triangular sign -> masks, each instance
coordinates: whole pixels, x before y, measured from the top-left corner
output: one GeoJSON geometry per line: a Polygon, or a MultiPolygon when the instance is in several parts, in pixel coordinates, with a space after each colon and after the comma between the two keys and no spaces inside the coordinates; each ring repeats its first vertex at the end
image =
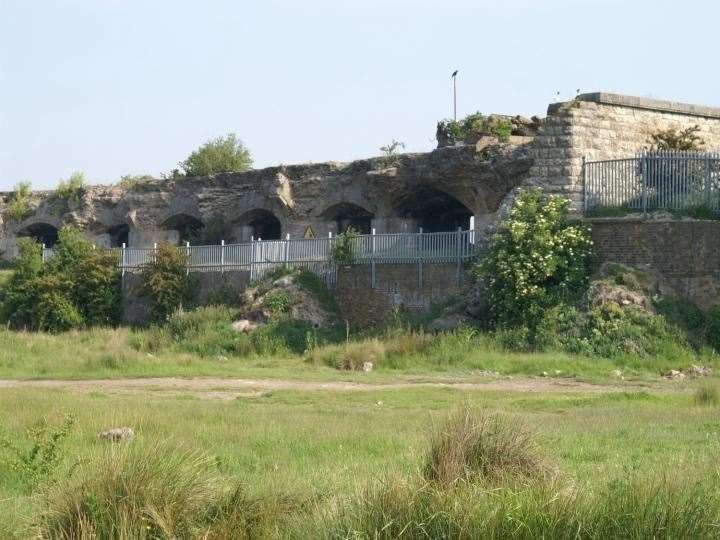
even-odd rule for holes
{"type": "Polygon", "coordinates": [[[316,238],[314,231],[311,226],[308,226],[305,231],[304,236],[305,239],[312,239],[316,238]]]}

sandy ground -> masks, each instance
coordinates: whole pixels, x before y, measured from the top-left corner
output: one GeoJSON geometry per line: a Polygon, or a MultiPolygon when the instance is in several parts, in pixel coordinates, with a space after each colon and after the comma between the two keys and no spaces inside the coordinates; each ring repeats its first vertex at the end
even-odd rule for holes
{"type": "Polygon", "coordinates": [[[204,399],[230,399],[259,396],[278,390],[345,392],[391,390],[414,388],[450,388],[462,390],[497,392],[560,393],[595,393],[640,390],[648,387],[631,384],[616,384],[599,385],[564,379],[540,378],[519,378],[489,378],[487,382],[464,382],[460,380],[426,381],[407,381],[382,384],[338,381],[324,382],[266,379],[188,378],[141,378],[86,380],[0,380],[0,390],[14,388],[51,389],[82,393],[100,392],[110,394],[137,394],[151,392],[155,395],[191,395],[204,399]]]}

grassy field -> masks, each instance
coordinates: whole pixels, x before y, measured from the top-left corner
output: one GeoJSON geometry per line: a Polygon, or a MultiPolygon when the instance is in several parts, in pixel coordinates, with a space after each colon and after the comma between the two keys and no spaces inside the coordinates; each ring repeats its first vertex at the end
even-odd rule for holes
{"type": "Polygon", "coordinates": [[[659,358],[624,356],[612,358],[584,357],[561,352],[531,353],[508,352],[487,335],[465,331],[439,336],[413,331],[392,331],[378,337],[352,339],[349,344],[319,346],[304,353],[281,348],[263,355],[239,353],[232,349],[234,336],[215,336],[211,331],[188,337],[179,343],[168,337],[162,330],[118,328],[75,331],[56,335],[0,330],[0,379],[78,379],[171,376],[257,377],[320,380],[357,380],[378,382],[404,376],[421,377],[470,377],[477,373],[495,372],[501,375],[566,377],[591,381],[618,380],[616,370],[620,370],[625,380],[655,381],[667,370],[685,368],[695,363],[719,368],[718,356],[713,354],[659,358]],[[368,360],[374,362],[374,372],[367,374],[341,368],[346,364],[358,364],[368,360]]]}
{"type": "MultiPolygon", "coordinates": [[[[103,427],[128,425],[138,433],[131,446],[153,450],[159,442],[171,449],[197,452],[209,460],[208,474],[218,478],[224,487],[243,485],[250,497],[281,497],[302,502],[290,515],[284,534],[314,537],[313,529],[335,508],[359,496],[370,483],[390,477],[417,478],[433,431],[449,412],[467,403],[486,411],[500,411],[524,420],[536,432],[541,449],[565,476],[596,491],[613,480],[641,474],[695,476],[718,477],[716,458],[720,445],[720,423],[714,398],[697,402],[696,383],[673,383],[660,392],[558,393],[553,394],[473,392],[444,388],[407,389],[349,393],[276,391],[230,401],[194,399],[188,396],[161,396],[149,390],[143,395],[77,394],[57,390],[7,389],[0,392],[0,424],[4,437],[22,442],[25,431],[43,419],[55,426],[69,413],[77,417],[77,424],[60,447],[61,458],[55,477],[73,477],[75,467],[118,451],[95,436],[103,427]]],[[[22,475],[5,464],[0,467],[0,515],[12,517],[1,522],[1,537],[27,536],[46,504],[42,486],[36,492],[28,488],[22,475]]]]}

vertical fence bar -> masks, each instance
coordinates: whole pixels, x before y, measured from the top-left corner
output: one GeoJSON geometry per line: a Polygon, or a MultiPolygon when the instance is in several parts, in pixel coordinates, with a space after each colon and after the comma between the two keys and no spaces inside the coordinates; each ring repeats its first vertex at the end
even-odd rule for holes
{"type": "Polygon", "coordinates": [[[586,162],[586,158],[587,157],[583,156],[582,161],[582,185],[583,193],[582,191],[583,203],[583,214],[587,214],[588,209],[587,204],[587,179],[586,162]]]}
{"type": "Polygon", "coordinates": [[[255,241],[253,236],[251,236],[251,246],[250,267],[250,281],[251,283],[254,279],[254,272],[255,250],[255,241]]]}
{"type": "Polygon", "coordinates": [[[462,230],[459,226],[456,233],[456,249],[457,265],[456,269],[457,275],[457,284],[459,288],[462,284],[462,253],[461,249],[462,235],[462,230]]]}
{"type": "Polygon", "coordinates": [[[226,241],[222,240],[221,241],[220,263],[221,274],[224,274],[225,258],[225,242],[226,241]]]}
{"type": "Polygon", "coordinates": [[[418,269],[418,288],[422,290],[423,280],[423,258],[424,254],[423,247],[423,228],[420,226],[418,236],[418,243],[416,247],[417,252],[416,253],[418,269]]]}
{"type": "Polygon", "coordinates": [[[648,177],[647,179],[648,168],[647,157],[643,157],[641,164],[641,175],[643,184],[642,187],[642,203],[643,217],[646,218],[647,216],[647,209],[648,195],[647,191],[648,177]]]}
{"type": "Polygon", "coordinates": [[[371,257],[370,261],[371,279],[371,288],[375,289],[376,281],[375,256],[375,250],[376,242],[375,244],[376,236],[376,231],[374,227],[371,232],[371,257]]]}
{"type": "Polygon", "coordinates": [[[121,269],[121,277],[124,277],[125,273],[125,269],[126,263],[125,265],[126,249],[126,244],[122,242],[121,249],[120,263],[121,269]]]}

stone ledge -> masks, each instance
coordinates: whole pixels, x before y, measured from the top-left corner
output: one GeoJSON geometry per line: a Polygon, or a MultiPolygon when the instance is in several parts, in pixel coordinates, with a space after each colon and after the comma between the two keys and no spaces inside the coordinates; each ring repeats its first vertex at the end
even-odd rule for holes
{"type": "Polygon", "coordinates": [[[638,97],[602,92],[596,92],[578,95],[575,100],[640,109],[694,116],[709,118],[720,119],[720,108],[647,98],[638,97]]]}

